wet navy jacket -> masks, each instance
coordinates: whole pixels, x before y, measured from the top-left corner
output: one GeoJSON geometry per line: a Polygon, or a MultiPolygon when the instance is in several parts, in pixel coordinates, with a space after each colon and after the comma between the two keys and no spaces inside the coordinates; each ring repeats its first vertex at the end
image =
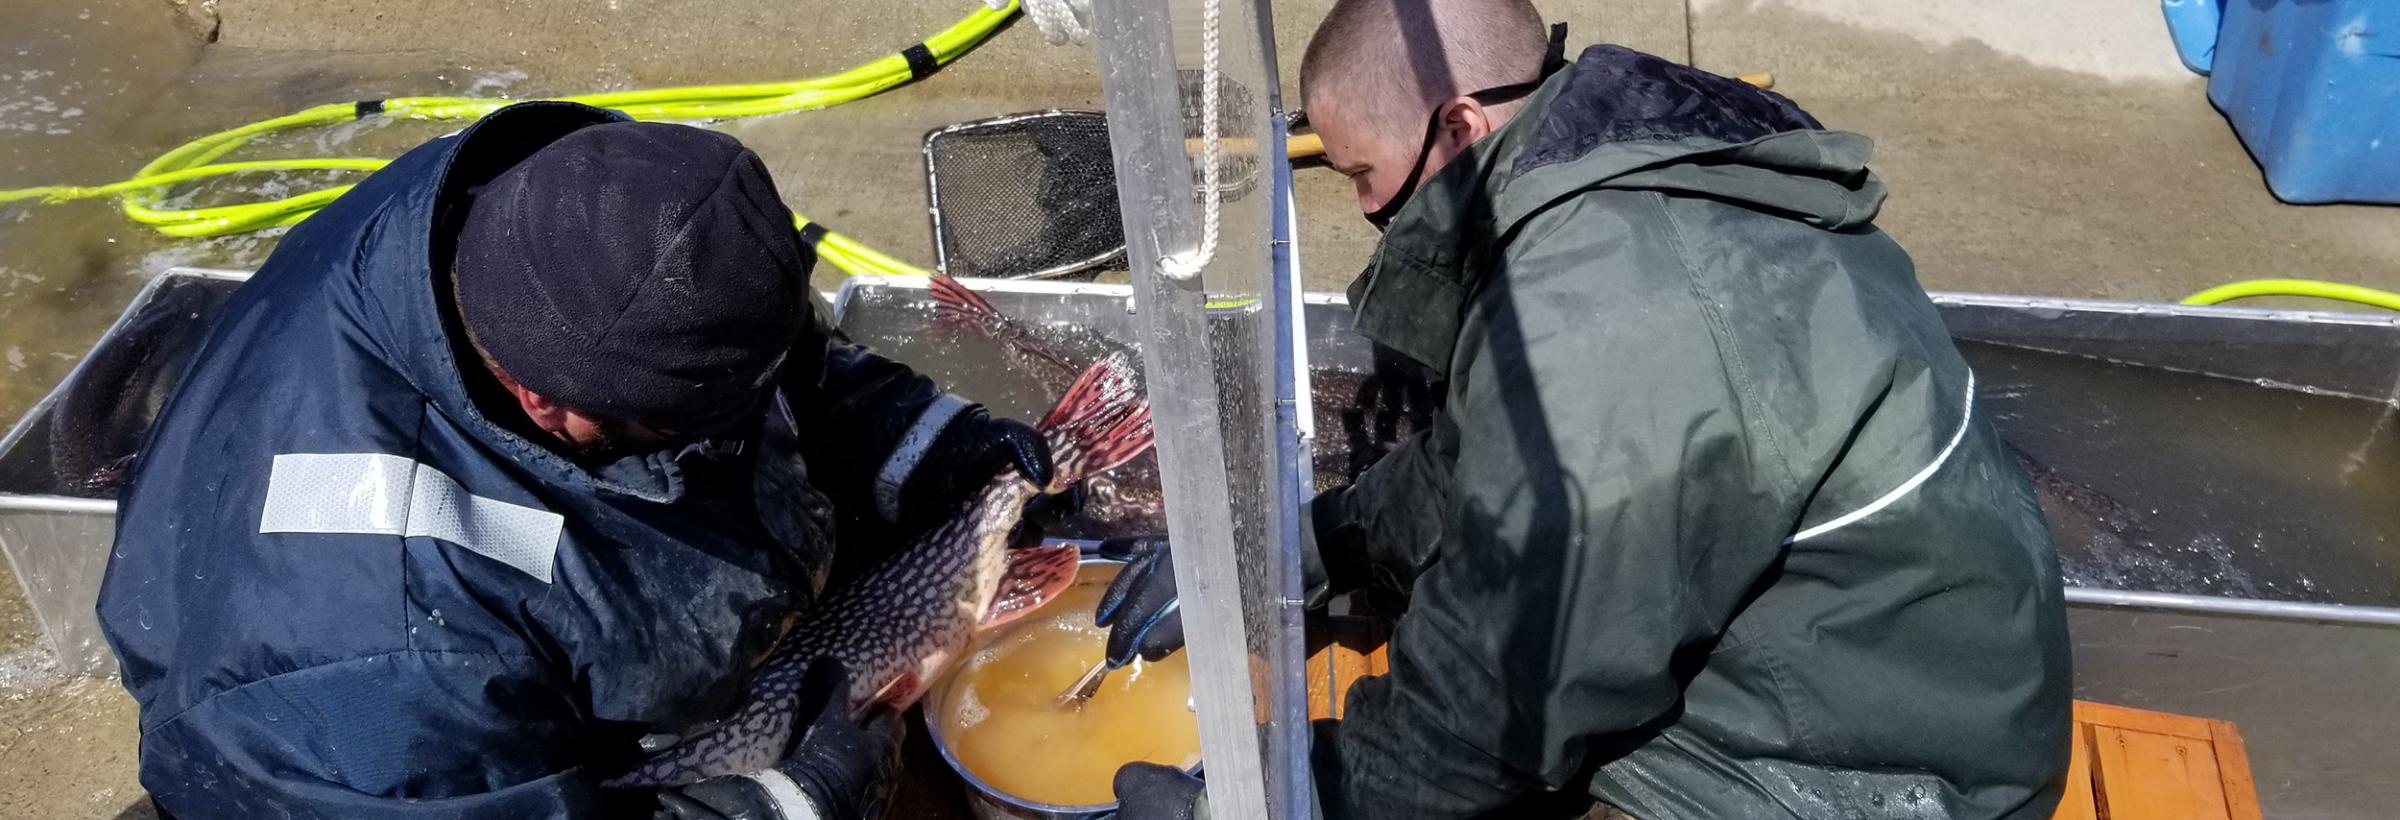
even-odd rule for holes
{"type": "Polygon", "coordinates": [[[445,238],[471,189],[564,133],[617,116],[582,106],[540,103],[510,107],[465,131],[418,147],[291,232],[255,277],[235,294],[155,428],[127,491],[98,611],[141,712],[141,781],[165,812],[180,817],[525,817],[648,813],[653,797],[600,789],[599,782],[639,757],[637,738],[719,717],[782,617],[807,604],[831,548],[829,506],[849,511],[868,496],[879,449],[934,395],[922,377],[838,343],[818,314],[783,376],[789,409],[770,413],[758,435],[586,470],[486,420],[467,397],[448,319],[445,238]],[[824,446],[791,450],[793,421],[824,446]],[[763,518],[754,495],[779,498],[763,518]]]}

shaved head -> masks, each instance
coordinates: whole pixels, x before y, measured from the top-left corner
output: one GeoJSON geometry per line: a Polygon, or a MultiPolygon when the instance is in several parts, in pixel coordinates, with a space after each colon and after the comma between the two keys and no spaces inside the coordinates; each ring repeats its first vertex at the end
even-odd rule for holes
{"type": "Polygon", "coordinates": [[[1362,126],[1399,129],[1412,135],[1421,131],[1434,105],[1478,90],[1533,81],[1540,76],[1549,38],[1542,17],[1529,0],[1338,0],[1309,42],[1301,65],[1300,82],[1304,106],[1312,112],[1321,107],[1335,107],[1362,126]]]}
{"type": "Polygon", "coordinates": [[[1529,0],[1338,0],[1310,40],[1299,71],[1303,105],[1324,146],[1327,161],[1353,183],[1361,213],[1380,228],[1404,205],[1420,180],[1434,174],[1478,140],[1501,127],[1525,104],[1523,99],[1485,101],[1474,94],[1540,80],[1549,48],[1546,26],[1529,0]]]}

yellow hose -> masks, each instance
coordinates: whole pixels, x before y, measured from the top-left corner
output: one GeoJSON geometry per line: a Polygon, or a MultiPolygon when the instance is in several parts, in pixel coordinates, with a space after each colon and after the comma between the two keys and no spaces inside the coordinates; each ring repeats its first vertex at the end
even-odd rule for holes
{"type": "MultiPolygon", "coordinates": [[[[296,224],[349,190],[346,184],[277,199],[189,209],[162,208],[167,193],[177,186],[209,178],[252,173],[315,170],[373,172],[390,162],[376,157],[217,162],[258,137],[301,129],[333,125],[369,116],[418,121],[475,120],[517,100],[462,97],[405,97],[382,100],[376,105],[345,103],[322,105],[201,137],[160,155],[127,180],[96,186],[50,186],[0,191],[0,204],[31,200],[47,203],[117,196],[127,217],[173,237],[213,237],[296,224]]],[[[869,97],[916,79],[916,69],[902,51],[835,74],[782,82],[684,87],[584,94],[559,99],[618,110],[638,120],[719,120],[820,109],[869,97]]],[[[1001,9],[981,8],[920,43],[936,65],[945,65],[984,41],[1019,10],[1014,0],[1001,9]]],[[[849,274],[925,275],[926,271],[890,257],[840,234],[828,233],[819,241],[819,255],[849,274]]]]}
{"type": "Polygon", "coordinates": [[[2192,305],[2212,305],[2235,299],[2265,296],[2297,296],[2341,301],[2400,311],[2400,294],[2355,285],[2311,280],[2289,279],[2260,279],[2236,282],[2208,289],[2186,298],[2182,303],[2192,305]]]}
{"type": "MultiPolygon", "coordinates": [[[[927,276],[930,272],[890,257],[839,233],[827,231],[816,243],[816,250],[820,258],[842,270],[846,275],[927,276]]],[[[807,218],[795,213],[795,228],[805,229],[811,222],[807,218]]]]}

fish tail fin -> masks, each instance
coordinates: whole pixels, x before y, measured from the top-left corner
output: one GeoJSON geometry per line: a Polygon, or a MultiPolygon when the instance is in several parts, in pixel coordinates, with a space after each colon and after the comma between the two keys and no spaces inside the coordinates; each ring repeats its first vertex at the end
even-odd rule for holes
{"type": "Polygon", "coordinates": [[[1044,490],[1059,493],[1088,477],[1110,470],[1136,457],[1152,445],[1153,435],[1150,415],[1134,364],[1126,353],[1117,352],[1094,363],[1070,386],[1056,407],[1038,425],[1050,446],[1054,469],[1053,486],[1044,490]]]}
{"type": "Polygon", "coordinates": [[[948,322],[980,322],[996,320],[1000,315],[990,302],[952,277],[940,273],[930,276],[930,293],[935,302],[936,318],[948,322]]]}

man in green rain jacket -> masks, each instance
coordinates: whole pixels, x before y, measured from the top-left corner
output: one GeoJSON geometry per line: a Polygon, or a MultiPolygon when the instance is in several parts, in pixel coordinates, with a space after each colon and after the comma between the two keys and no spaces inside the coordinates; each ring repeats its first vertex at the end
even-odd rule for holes
{"type": "MultiPolygon", "coordinates": [[[[1310,43],[1301,78],[1307,111],[1385,239],[1351,293],[1359,332],[1435,375],[1441,396],[1431,424],[1355,481],[1312,502],[1309,565],[1314,598],[1384,583],[1407,593],[1385,676],[1355,686],[1342,721],[1322,724],[1314,747],[1318,795],[1328,818],[1522,816],[1527,798],[1582,791],[1636,818],[2047,818],[2060,798],[2070,722],[2069,656],[2058,565],[2027,479],[1973,400],[1975,382],[1900,247],[1872,224],[1886,191],[1866,166],[1868,139],[1826,129],[1783,97],[1620,47],[1600,46],[1563,65],[1526,0],[1341,0],[1310,43]]],[[[1128,818],[1189,812],[1194,789],[1155,769],[1132,767],[1118,776],[1128,818]]],[[[1172,578],[1155,570],[1117,590],[1136,612],[1113,614],[1121,644],[1155,653],[1163,619],[1140,612],[1172,578]]]]}

